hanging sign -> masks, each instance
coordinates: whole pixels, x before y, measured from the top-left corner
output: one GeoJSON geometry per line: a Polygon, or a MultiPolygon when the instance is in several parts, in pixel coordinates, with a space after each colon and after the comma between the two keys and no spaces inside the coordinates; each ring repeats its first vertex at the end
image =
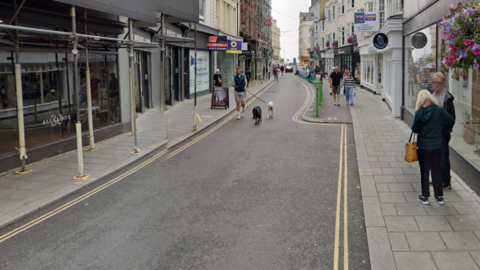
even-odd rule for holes
{"type": "Polygon", "coordinates": [[[373,38],[373,44],[375,48],[380,49],[384,49],[387,47],[388,43],[388,39],[387,35],[386,35],[382,33],[377,33],[373,38]]]}
{"type": "Polygon", "coordinates": [[[354,32],[370,32],[379,31],[379,27],[378,16],[376,12],[361,12],[357,13],[354,13],[354,32]]]}
{"type": "Polygon", "coordinates": [[[227,36],[209,36],[207,46],[209,50],[216,51],[227,51],[228,46],[227,41],[227,36]]]}
{"type": "Polygon", "coordinates": [[[412,46],[416,49],[421,49],[425,47],[427,43],[427,36],[422,32],[418,32],[413,35],[411,40],[412,44],[412,46]]]}
{"type": "Polygon", "coordinates": [[[227,49],[226,53],[233,54],[242,54],[242,42],[240,41],[229,40],[228,43],[227,49]]]}
{"type": "Polygon", "coordinates": [[[264,27],[271,27],[272,25],[272,19],[264,19],[264,27]]]}

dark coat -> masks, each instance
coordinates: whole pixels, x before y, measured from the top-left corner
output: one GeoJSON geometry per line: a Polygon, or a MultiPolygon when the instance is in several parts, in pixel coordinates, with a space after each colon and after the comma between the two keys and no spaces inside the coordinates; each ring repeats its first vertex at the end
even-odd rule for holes
{"type": "Polygon", "coordinates": [[[222,87],[221,86],[223,85],[218,83],[217,84],[218,78],[222,79],[222,78],[221,74],[217,73],[219,74],[214,74],[214,79],[213,77],[214,82],[214,86],[222,87]]]}
{"type": "MultiPolygon", "coordinates": [[[[456,117],[454,103],[453,104],[454,99],[453,95],[451,93],[447,92],[446,91],[446,96],[444,100],[443,107],[448,114],[455,120],[456,120],[456,117]]],[[[452,132],[452,127],[445,127],[442,134],[448,134],[452,132]]]]}
{"type": "Polygon", "coordinates": [[[445,111],[438,106],[432,103],[432,104],[426,107],[422,107],[416,111],[414,121],[412,127],[412,131],[418,134],[417,143],[418,149],[427,150],[434,150],[438,149],[442,147],[442,136],[443,130],[447,128],[451,129],[456,121],[445,111]]]}

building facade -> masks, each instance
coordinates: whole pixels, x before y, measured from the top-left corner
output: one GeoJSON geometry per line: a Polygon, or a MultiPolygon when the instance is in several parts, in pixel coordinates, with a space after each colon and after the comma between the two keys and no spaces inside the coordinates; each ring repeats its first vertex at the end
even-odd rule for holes
{"type": "Polygon", "coordinates": [[[305,13],[301,12],[299,19],[299,38],[298,57],[300,66],[305,66],[310,65],[310,35],[311,31],[310,28],[314,21],[314,14],[307,12],[305,13]]]}
{"type": "Polygon", "coordinates": [[[281,46],[280,42],[281,34],[280,28],[277,25],[277,20],[273,20],[272,29],[272,37],[273,57],[273,64],[276,65],[280,64],[280,59],[281,59],[280,55],[281,51],[281,46]]]}

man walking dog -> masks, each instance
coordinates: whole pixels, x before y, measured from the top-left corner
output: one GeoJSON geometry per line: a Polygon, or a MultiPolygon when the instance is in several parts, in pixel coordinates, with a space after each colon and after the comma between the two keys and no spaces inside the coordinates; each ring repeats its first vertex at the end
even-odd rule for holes
{"type": "Polygon", "coordinates": [[[245,91],[247,87],[248,83],[245,75],[241,72],[241,68],[237,66],[236,73],[234,76],[234,82],[233,86],[235,90],[235,97],[237,112],[238,113],[237,120],[244,116],[245,102],[245,91]],[[242,106],[242,110],[240,113],[240,104],[242,106]]]}

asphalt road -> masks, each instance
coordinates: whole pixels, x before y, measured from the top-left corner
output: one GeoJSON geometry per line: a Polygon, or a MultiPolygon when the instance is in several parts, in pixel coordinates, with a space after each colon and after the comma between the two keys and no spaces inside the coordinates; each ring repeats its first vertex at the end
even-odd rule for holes
{"type": "MultiPolygon", "coordinates": [[[[337,259],[339,268],[344,269],[346,243],[344,239],[344,189],[339,190],[342,197],[337,201],[339,179],[344,184],[344,176],[339,177],[342,129],[346,129],[347,146],[348,259],[350,269],[370,269],[367,243],[356,160],[352,125],[315,125],[292,120],[300,108],[308,109],[306,88],[291,74],[287,74],[263,93],[260,98],[275,103],[274,119],[266,120],[266,105],[256,100],[249,106],[245,118],[220,122],[189,140],[170,149],[163,155],[136,171],[132,172],[141,162],[44,210],[0,231],[0,240],[7,234],[48,214],[46,219],[0,243],[0,269],[271,269],[333,269],[335,242],[339,246],[337,259]],[[261,105],[264,115],[262,124],[254,125],[251,112],[254,105],[261,105]],[[88,197],[87,196],[115,179],[119,181],[88,197]],[[118,179],[125,171],[132,174],[118,179]]],[[[338,110],[350,110],[345,105],[338,110]]]]}

